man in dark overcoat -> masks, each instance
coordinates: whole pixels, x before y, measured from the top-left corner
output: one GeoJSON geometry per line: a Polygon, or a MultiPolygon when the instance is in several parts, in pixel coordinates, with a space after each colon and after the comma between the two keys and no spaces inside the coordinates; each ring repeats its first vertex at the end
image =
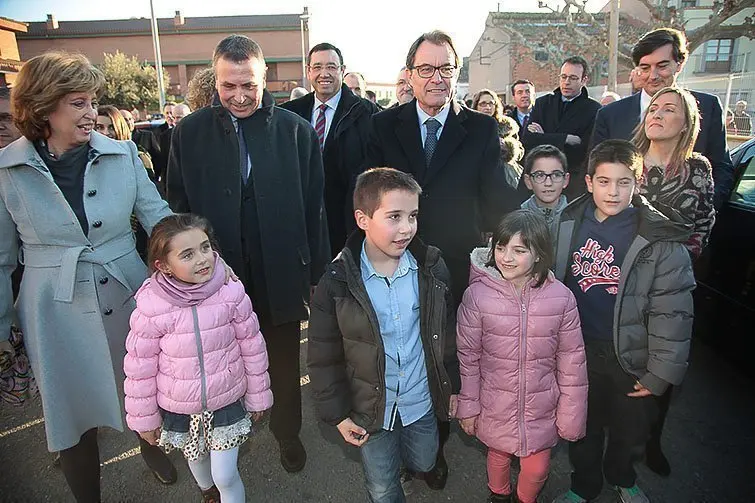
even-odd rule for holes
{"type": "Polygon", "coordinates": [[[259,45],[243,35],[231,35],[218,43],[213,58],[217,95],[215,104],[188,115],[176,127],[172,137],[167,182],[167,198],[174,212],[194,212],[209,219],[214,229],[219,251],[243,282],[258,316],[267,347],[272,391],[274,396],[270,427],[280,446],[281,463],[288,472],[300,471],[305,465],[306,453],[299,437],[301,425],[300,356],[300,321],[306,319],[311,285],[316,284],[329,257],[323,207],[323,168],[317,137],[310,124],[291,112],[276,107],[272,96],[265,88],[265,61],[259,45]]]}

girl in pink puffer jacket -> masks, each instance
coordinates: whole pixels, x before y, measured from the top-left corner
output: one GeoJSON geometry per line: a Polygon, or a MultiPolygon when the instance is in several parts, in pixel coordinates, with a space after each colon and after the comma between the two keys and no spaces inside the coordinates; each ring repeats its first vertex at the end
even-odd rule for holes
{"type": "Polygon", "coordinates": [[[528,210],[518,210],[507,215],[502,221],[492,239],[490,248],[479,248],[472,251],[470,282],[458,311],[457,348],[462,385],[458,400],[457,415],[465,432],[478,437],[488,447],[487,466],[491,503],[517,501],[533,503],[547,478],[551,450],[561,438],[574,442],[585,435],[587,406],[587,377],[584,348],[576,302],[570,290],[556,279],[550,271],[553,253],[547,225],[542,216],[528,210]],[[510,481],[511,456],[519,456],[521,468],[517,485],[517,499],[513,499],[510,481]]]}
{"type": "Polygon", "coordinates": [[[126,341],[127,354],[124,361],[127,424],[149,443],[182,450],[206,502],[241,503],[245,501],[245,492],[237,467],[239,445],[247,439],[253,425],[272,404],[266,347],[250,300],[239,281],[227,281],[225,265],[211,245],[211,228],[206,220],[193,214],[167,216],[154,227],[149,243],[149,264],[154,273],[143,284],[136,294],[136,308],[129,319],[131,328],[126,341]]]}

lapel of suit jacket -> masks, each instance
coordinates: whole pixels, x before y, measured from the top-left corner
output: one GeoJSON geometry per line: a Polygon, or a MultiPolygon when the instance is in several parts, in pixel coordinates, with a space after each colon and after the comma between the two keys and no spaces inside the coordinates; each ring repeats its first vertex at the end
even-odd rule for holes
{"type": "Polygon", "coordinates": [[[426,171],[424,151],[422,144],[419,126],[419,119],[416,110],[416,100],[414,100],[404,106],[403,110],[397,115],[398,121],[396,127],[396,134],[403,151],[409,161],[409,168],[419,183],[422,183],[426,171]]]}
{"type": "Polygon", "coordinates": [[[463,126],[463,122],[466,118],[466,111],[456,101],[452,101],[450,105],[450,109],[435,151],[429,167],[425,173],[424,182],[428,183],[447,162],[449,158],[466,136],[466,130],[463,126]]]}
{"type": "Polygon", "coordinates": [[[621,125],[623,135],[619,136],[621,139],[632,140],[634,130],[639,123],[641,118],[641,96],[642,90],[627,98],[628,102],[625,116],[616,117],[621,125]]]}

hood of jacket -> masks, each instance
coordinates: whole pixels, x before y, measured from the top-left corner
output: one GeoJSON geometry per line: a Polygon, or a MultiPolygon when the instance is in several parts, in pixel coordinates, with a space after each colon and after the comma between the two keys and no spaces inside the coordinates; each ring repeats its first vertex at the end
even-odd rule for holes
{"type": "MultiPolygon", "coordinates": [[[[491,251],[491,247],[477,247],[470,254],[470,276],[469,285],[480,282],[498,290],[507,295],[511,295],[511,287],[506,285],[508,282],[504,279],[500,272],[495,266],[487,265],[491,251]]],[[[554,281],[555,277],[550,270],[543,286],[554,281]]],[[[528,284],[532,285],[536,281],[532,279],[528,284]]]]}

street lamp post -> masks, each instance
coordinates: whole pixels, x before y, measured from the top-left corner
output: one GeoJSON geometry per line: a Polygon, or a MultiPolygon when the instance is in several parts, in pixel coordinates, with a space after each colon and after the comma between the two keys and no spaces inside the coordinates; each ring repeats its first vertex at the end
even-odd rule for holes
{"type": "Polygon", "coordinates": [[[302,87],[308,89],[306,73],[306,59],[307,51],[305,41],[305,26],[310,16],[308,12],[308,8],[309,7],[305,6],[303,12],[299,17],[300,21],[301,40],[302,58],[302,87]]]}
{"type": "Polygon", "coordinates": [[[163,77],[163,71],[160,46],[159,41],[158,24],[154,13],[153,0],[150,0],[151,22],[153,45],[155,56],[159,100],[160,112],[164,111],[165,99],[165,93],[163,77]]]}

